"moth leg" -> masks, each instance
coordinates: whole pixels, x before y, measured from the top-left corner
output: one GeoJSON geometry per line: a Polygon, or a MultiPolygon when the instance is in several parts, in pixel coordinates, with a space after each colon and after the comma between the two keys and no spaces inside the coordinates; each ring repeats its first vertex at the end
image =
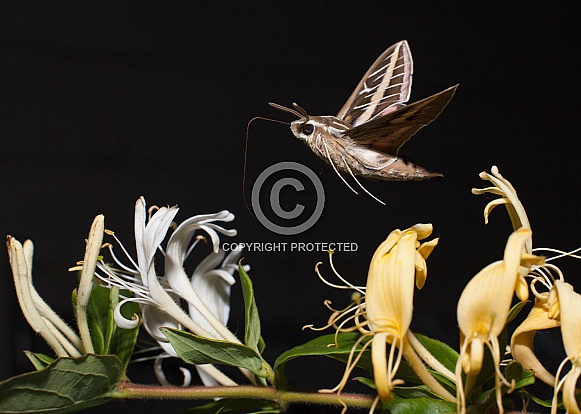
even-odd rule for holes
{"type": "MultiPolygon", "coordinates": [[[[325,148],[326,154],[330,165],[331,165],[335,172],[348,188],[352,190],[356,195],[359,195],[357,191],[346,181],[338,171],[331,158],[328,149],[327,145],[324,139],[322,141],[325,148]]],[[[347,165],[344,159],[343,160],[344,164],[347,165]]],[[[350,170],[351,175],[353,175],[350,170]]],[[[348,165],[347,168],[349,169],[348,165]]],[[[368,190],[363,189],[366,191],[368,190]]]]}
{"type": "Polygon", "coordinates": [[[343,156],[341,156],[343,160],[344,164],[352,177],[357,184],[371,197],[383,205],[386,205],[383,201],[379,199],[375,196],[363,186],[360,182],[355,176],[349,166],[346,162],[343,156]]]}

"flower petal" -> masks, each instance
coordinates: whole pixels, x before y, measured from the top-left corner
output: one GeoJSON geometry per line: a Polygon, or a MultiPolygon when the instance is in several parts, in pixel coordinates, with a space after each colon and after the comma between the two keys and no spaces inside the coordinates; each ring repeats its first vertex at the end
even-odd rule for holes
{"type": "Polygon", "coordinates": [[[391,379],[388,370],[388,364],[386,354],[388,332],[379,332],[374,335],[372,339],[371,352],[374,380],[380,400],[384,403],[392,398],[391,392],[392,388],[391,379]]]}
{"type": "Polygon", "coordinates": [[[539,379],[552,386],[555,384],[555,378],[540,362],[534,353],[534,339],[536,331],[546,330],[560,326],[560,322],[549,318],[547,306],[548,293],[535,297],[535,303],[528,316],[517,328],[512,335],[510,349],[515,360],[520,363],[526,369],[532,370],[539,379]]]}
{"type": "Polygon", "coordinates": [[[581,295],[573,291],[573,286],[560,280],[556,280],[554,285],[557,291],[560,307],[561,330],[565,351],[570,359],[581,357],[581,295]]]}

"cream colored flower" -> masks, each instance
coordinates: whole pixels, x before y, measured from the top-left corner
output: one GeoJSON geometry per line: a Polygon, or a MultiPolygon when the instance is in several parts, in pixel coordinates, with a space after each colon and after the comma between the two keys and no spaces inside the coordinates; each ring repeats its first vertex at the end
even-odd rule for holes
{"type": "MultiPolygon", "coordinates": [[[[415,353],[411,347],[407,337],[412,319],[413,309],[414,283],[420,288],[424,285],[428,273],[425,261],[437,243],[438,239],[419,245],[418,241],[427,238],[432,233],[432,225],[419,224],[405,231],[395,230],[388,237],[377,249],[371,261],[366,288],[365,305],[366,317],[372,335],[372,361],[374,369],[374,376],[380,400],[385,402],[391,398],[391,391],[398,382],[393,381],[403,355],[411,359],[415,353]],[[387,360],[386,345],[391,343],[393,353],[394,346],[398,349],[396,358],[387,360]]],[[[411,367],[419,371],[425,370],[425,365],[415,360],[411,367]]],[[[432,383],[433,378],[428,373],[429,380],[422,371],[422,375],[432,383]]]]}
{"type": "Polygon", "coordinates": [[[560,366],[557,372],[552,407],[552,414],[557,413],[557,396],[559,391],[562,390],[563,404],[568,413],[576,414],[580,414],[581,412],[576,400],[576,385],[581,373],[581,295],[575,292],[570,284],[557,280],[551,293],[548,302],[550,307],[549,316],[556,319],[560,319],[561,325],[561,331],[563,342],[567,357],[560,366]],[[559,380],[560,374],[564,366],[568,362],[572,363],[570,371],[559,380]]]}
{"type": "MultiPolygon", "coordinates": [[[[374,407],[380,401],[387,401],[392,398],[392,388],[404,381],[394,379],[403,356],[422,381],[438,394],[447,400],[454,401],[454,397],[437,382],[427,369],[422,359],[433,368],[454,379],[453,374],[439,363],[415,338],[409,328],[412,320],[413,308],[414,284],[419,288],[423,288],[427,275],[426,260],[438,242],[438,238],[421,244],[417,241],[427,238],[432,232],[432,224],[418,224],[406,230],[394,230],[377,249],[371,261],[366,288],[358,288],[349,284],[335,272],[338,277],[348,285],[343,288],[352,288],[366,295],[356,300],[355,306],[341,312],[336,312],[329,323],[336,325],[339,331],[349,331],[354,329],[344,327],[346,321],[355,320],[355,327],[364,335],[360,338],[373,337],[364,345],[364,349],[371,344],[371,353],[375,382],[378,394],[374,407]],[[348,316],[347,320],[337,326],[338,319],[348,316]]],[[[339,385],[330,391],[341,391],[359,358],[351,355],[343,378],[339,385]]]]}
{"type": "Polygon", "coordinates": [[[513,297],[514,291],[521,302],[528,299],[528,287],[524,277],[518,272],[521,267],[530,268],[532,263],[540,264],[544,259],[523,252],[524,247],[531,238],[531,231],[526,228],[521,228],[513,233],[509,238],[506,246],[503,260],[490,264],[478,273],[466,286],[458,302],[457,315],[459,327],[461,331],[461,350],[456,369],[456,378],[458,393],[458,410],[464,413],[466,409],[466,403],[465,396],[471,387],[473,381],[481,370],[485,348],[488,347],[492,354],[496,370],[496,395],[498,408],[502,413],[501,388],[501,382],[508,386],[512,386],[500,372],[501,350],[497,338],[504,328],[513,297]],[[466,391],[462,384],[462,372],[466,373],[466,391]]]}
{"type": "MultiPolygon", "coordinates": [[[[503,177],[496,166],[492,166],[490,174],[482,171],[479,175],[481,179],[489,181],[493,183],[495,187],[489,187],[481,189],[472,188],[472,193],[477,195],[486,193],[490,193],[502,196],[490,202],[486,206],[484,210],[484,216],[485,222],[487,225],[490,212],[496,207],[500,205],[505,206],[511,221],[514,232],[522,227],[531,229],[527,214],[517,195],[516,191],[510,182],[503,177]]],[[[529,254],[532,250],[532,241],[526,242],[526,249],[529,254]]]]}
{"type": "MultiPolygon", "coordinates": [[[[519,273],[524,276],[532,278],[530,285],[531,290],[535,296],[535,303],[528,316],[514,332],[511,339],[510,351],[514,359],[526,369],[532,370],[537,378],[552,386],[555,381],[555,377],[545,369],[534,353],[534,340],[536,331],[560,326],[559,320],[550,318],[548,300],[550,291],[557,276],[562,281],[563,276],[559,268],[549,262],[560,257],[567,256],[578,257],[573,254],[577,251],[567,252],[549,248],[539,248],[532,250],[532,237],[524,245],[525,253],[530,254],[540,251],[558,253],[556,257],[546,258],[546,263],[540,266],[533,264],[529,267],[525,266],[520,268],[519,273]],[[547,288],[545,292],[538,292],[536,287],[539,283],[547,288]]],[[[495,186],[482,189],[471,189],[474,194],[490,193],[502,196],[487,204],[484,211],[485,222],[487,223],[490,212],[498,205],[505,205],[515,231],[520,227],[531,228],[525,209],[518,197],[515,189],[510,182],[500,174],[497,167],[493,166],[490,174],[482,171],[480,178],[492,182],[495,186]]]]}
{"type": "Polygon", "coordinates": [[[18,299],[22,312],[33,330],[42,336],[50,346],[58,357],[77,357],[83,354],[94,352],[89,330],[86,310],[93,283],[93,276],[103,235],[104,217],[100,215],[94,219],[87,242],[87,247],[77,295],[77,323],[81,336],[77,335],[50,307],[41,297],[35,289],[32,280],[32,264],[34,247],[31,241],[27,240],[22,244],[11,236],[7,236],[7,247],[18,299]]]}

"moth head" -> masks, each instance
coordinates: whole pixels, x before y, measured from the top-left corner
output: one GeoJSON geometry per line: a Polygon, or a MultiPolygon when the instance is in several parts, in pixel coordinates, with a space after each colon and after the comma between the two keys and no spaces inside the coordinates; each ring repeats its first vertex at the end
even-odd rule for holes
{"type": "Polygon", "coordinates": [[[291,130],[296,137],[302,140],[309,140],[314,134],[316,128],[314,123],[308,114],[302,107],[295,103],[293,103],[293,108],[284,107],[278,104],[273,103],[269,103],[269,105],[277,109],[285,111],[291,113],[299,118],[298,120],[291,122],[291,130]]]}

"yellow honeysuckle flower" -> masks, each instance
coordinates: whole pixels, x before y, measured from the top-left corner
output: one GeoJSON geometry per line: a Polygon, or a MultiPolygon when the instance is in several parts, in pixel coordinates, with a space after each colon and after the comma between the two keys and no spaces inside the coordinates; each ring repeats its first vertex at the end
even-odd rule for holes
{"type": "MultiPolygon", "coordinates": [[[[350,331],[357,329],[363,334],[363,338],[371,336],[372,340],[366,343],[363,349],[371,344],[371,353],[374,375],[378,396],[373,406],[372,411],[379,401],[385,402],[392,398],[392,388],[404,382],[394,379],[403,356],[421,380],[435,392],[449,401],[455,401],[454,397],[430,374],[422,360],[436,370],[453,379],[454,375],[435,359],[415,338],[409,328],[412,319],[414,284],[419,288],[423,288],[427,275],[426,260],[438,242],[438,238],[421,244],[417,241],[427,238],[432,232],[432,224],[418,224],[406,230],[394,230],[377,249],[371,261],[366,288],[352,286],[336,272],[337,276],[347,284],[346,288],[354,289],[366,296],[356,298],[355,305],[341,312],[334,312],[329,324],[336,326],[338,331],[350,331]],[[336,321],[349,314],[348,320],[355,320],[355,328],[344,328],[344,322],[337,326],[336,321]]],[[[336,388],[327,391],[340,393],[359,358],[350,357],[342,380],[336,388]]],[[[327,282],[319,275],[326,283],[336,287],[342,287],[327,282]]]]}
{"type": "Polygon", "coordinates": [[[496,397],[499,410],[503,412],[501,397],[501,382],[508,386],[512,386],[500,372],[501,350],[497,338],[504,328],[513,297],[514,291],[521,301],[528,299],[528,287],[524,277],[518,272],[521,266],[530,267],[532,263],[539,264],[543,262],[543,258],[524,253],[524,246],[531,238],[531,231],[526,228],[521,228],[513,233],[508,239],[503,260],[492,263],[479,272],[466,286],[458,302],[457,315],[459,327],[461,331],[461,350],[456,369],[456,380],[458,392],[458,411],[464,413],[466,409],[465,391],[462,382],[462,371],[467,375],[466,384],[466,392],[471,386],[472,382],[481,370],[484,355],[485,347],[489,348],[493,357],[496,370],[496,397]]]}
{"type": "MultiPolygon", "coordinates": [[[[481,179],[489,181],[494,184],[494,187],[489,187],[482,189],[472,189],[472,193],[477,195],[486,193],[490,193],[502,196],[490,202],[486,206],[484,210],[484,215],[485,223],[488,223],[488,218],[491,211],[498,205],[505,205],[512,224],[514,232],[522,227],[531,228],[526,212],[517,195],[516,191],[510,182],[503,177],[496,166],[492,166],[490,174],[482,171],[479,175],[481,179]]],[[[526,243],[527,253],[531,253],[531,242],[526,243]]]]}
{"type": "Polygon", "coordinates": [[[560,366],[557,372],[552,407],[552,414],[557,413],[557,397],[558,393],[562,388],[563,404],[568,413],[575,414],[580,414],[581,412],[575,397],[576,393],[576,385],[581,372],[581,295],[575,292],[570,284],[557,279],[549,297],[548,303],[550,307],[549,316],[556,319],[560,319],[563,343],[567,356],[560,366]],[[571,369],[563,378],[559,380],[561,371],[567,362],[571,362],[571,369]]]}
{"type": "MultiPolygon", "coordinates": [[[[519,269],[520,275],[532,278],[530,285],[531,290],[535,296],[535,303],[528,316],[515,331],[511,339],[510,351],[514,359],[526,369],[532,370],[537,378],[552,386],[555,382],[555,377],[545,369],[534,353],[534,338],[537,330],[544,330],[560,326],[559,320],[550,317],[548,304],[549,294],[557,275],[560,280],[564,279],[563,275],[559,268],[549,262],[555,259],[566,256],[577,257],[573,254],[579,249],[569,252],[565,252],[550,248],[539,248],[532,250],[532,237],[524,244],[524,249],[527,254],[532,254],[540,251],[556,253],[559,255],[545,259],[546,263],[541,266],[534,264],[530,266],[524,266],[519,269]],[[539,293],[536,288],[537,282],[547,287],[547,292],[539,293]]],[[[491,182],[495,186],[482,189],[471,189],[474,194],[492,193],[501,196],[487,204],[484,210],[485,223],[487,223],[490,212],[498,205],[505,205],[515,231],[521,227],[532,228],[524,207],[518,197],[515,189],[510,182],[501,175],[497,167],[493,166],[490,174],[485,172],[480,173],[480,178],[491,182]]]]}
{"type": "MultiPolygon", "coordinates": [[[[420,245],[418,241],[427,238],[432,232],[432,224],[418,224],[404,231],[394,230],[377,249],[371,261],[367,282],[365,302],[366,318],[373,336],[372,343],[372,361],[374,369],[374,377],[380,401],[388,401],[391,397],[391,389],[400,382],[394,380],[402,356],[406,357],[414,369],[422,371],[426,368],[417,357],[411,346],[407,336],[413,313],[414,282],[419,288],[423,287],[427,274],[426,259],[437,244],[438,238],[420,245]],[[392,345],[389,361],[387,359],[386,347],[388,343],[392,345]],[[394,361],[393,357],[394,347],[398,348],[398,353],[394,361]]],[[[438,388],[437,384],[429,374],[422,372],[420,377],[429,381],[434,388],[438,388]]],[[[443,394],[441,389],[434,390],[443,394]]]]}

